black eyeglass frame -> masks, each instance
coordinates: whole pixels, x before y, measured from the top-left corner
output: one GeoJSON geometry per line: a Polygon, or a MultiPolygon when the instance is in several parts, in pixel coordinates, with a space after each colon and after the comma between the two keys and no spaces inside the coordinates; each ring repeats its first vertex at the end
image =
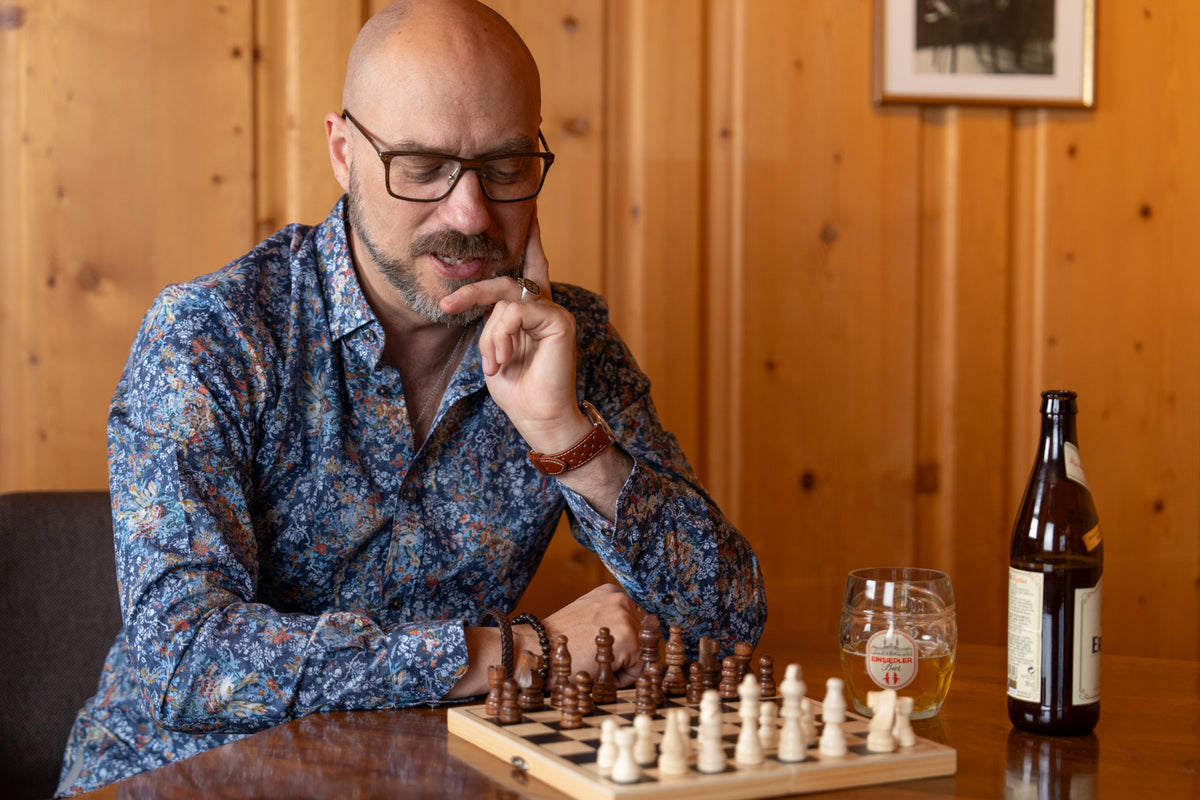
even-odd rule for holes
{"type": "Polygon", "coordinates": [[[428,203],[441,201],[452,192],[465,172],[471,170],[477,171],[491,161],[521,157],[539,158],[544,162],[539,185],[532,193],[518,198],[500,199],[489,194],[485,182],[479,181],[480,188],[486,198],[496,203],[510,203],[521,202],[535,198],[543,188],[546,177],[555,159],[555,154],[549,150],[548,145],[540,129],[538,133],[538,141],[545,151],[535,152],[498,153],[477,159],[465,159],[454,155],[425,151],[389,151],[381,150],[375,139],[348,110],[343,109],[341,116],[355,126],[374,149],[384,166],[385,174],[385,187],[392,197],[403,201],[428,203]],[[393,191],[390,185],[390,163],[394,157],[415,156],[440,158],[456,162],[459,166],[450,176],[447,189],[442,195],[434,198],[415,198],[402,196],[393,191]]]}

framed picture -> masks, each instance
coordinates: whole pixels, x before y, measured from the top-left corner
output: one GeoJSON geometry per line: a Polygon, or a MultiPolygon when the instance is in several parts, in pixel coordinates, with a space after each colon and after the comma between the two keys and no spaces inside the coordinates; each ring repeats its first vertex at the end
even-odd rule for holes
{"type": "Polygon", "coordinates": [[[1095,0],[875,0],[875,93],[877,102],[977,103],[1091,108],[1094,103],[1095,30],[1095,0]]]}

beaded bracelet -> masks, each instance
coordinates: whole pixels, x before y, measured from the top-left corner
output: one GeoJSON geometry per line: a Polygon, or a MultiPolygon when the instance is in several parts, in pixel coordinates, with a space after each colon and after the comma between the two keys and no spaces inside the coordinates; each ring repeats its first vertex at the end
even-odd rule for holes
{"type": "Polygon", "coordinates": [[[481,615],[477,624],[480,627],[487,627],[489,618],[495,621],[500,630],[501,636],[501,653],[502,663],[509,678],[515,678],[514,671],[513,636],[511,624],[506,614],[497,609],[486,609],[481,615]]]}
{"type": "Polygon", "coordinates": [[[551,647],[549,638],[544,625],[535,615],[526,612],[520,614],[512,620],[513,624],[528,624],[537,634],[542,652],[542,665],[540,671],[543,687],[547,684],[550,668],[551,647]]]}

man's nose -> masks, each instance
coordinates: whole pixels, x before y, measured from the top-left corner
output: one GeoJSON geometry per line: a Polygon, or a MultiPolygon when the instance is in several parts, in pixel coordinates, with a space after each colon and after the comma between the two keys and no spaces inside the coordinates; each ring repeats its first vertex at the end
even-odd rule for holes
{"type": "Polygon", "coordinates": [[[473,169],[463,169],[459,175],[451,191],[441,202],[443,214],[447,216],[447,222],[460,231],[467,234],[483,233],[490,225],[489,201],[483,192],[477,172],[473,169]]]}

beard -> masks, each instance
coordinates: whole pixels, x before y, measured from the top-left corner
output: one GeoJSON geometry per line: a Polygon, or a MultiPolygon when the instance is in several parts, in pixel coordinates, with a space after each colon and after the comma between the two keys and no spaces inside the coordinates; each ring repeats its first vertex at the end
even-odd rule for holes
{"type": "Polygon", "coordinates": [[[457,314],[446,313],[439,306],[440,298],[462,287],[484,278],[453,279],[432,278],[443,291],[439,296],[422,286],[420,272],[415,260],[425,255],[431,255],[469,259],[480,258],[497,265],[496,276],[519,276],[523,268],[524,254],[510,259],[506,246],[482,234],[470,235],[449,228],[415,236],[410,244],[407,258],[394,256],[384,252],[368,229],[360,204],[360,188],[356,173],[351,171],[347,202],[348,224],[355,230],[367,253],[388,283],[400,293],[408,306],[426,320],[451,326],[465,326],[478,321],[490,308],[476,306],[457,314]]]}

